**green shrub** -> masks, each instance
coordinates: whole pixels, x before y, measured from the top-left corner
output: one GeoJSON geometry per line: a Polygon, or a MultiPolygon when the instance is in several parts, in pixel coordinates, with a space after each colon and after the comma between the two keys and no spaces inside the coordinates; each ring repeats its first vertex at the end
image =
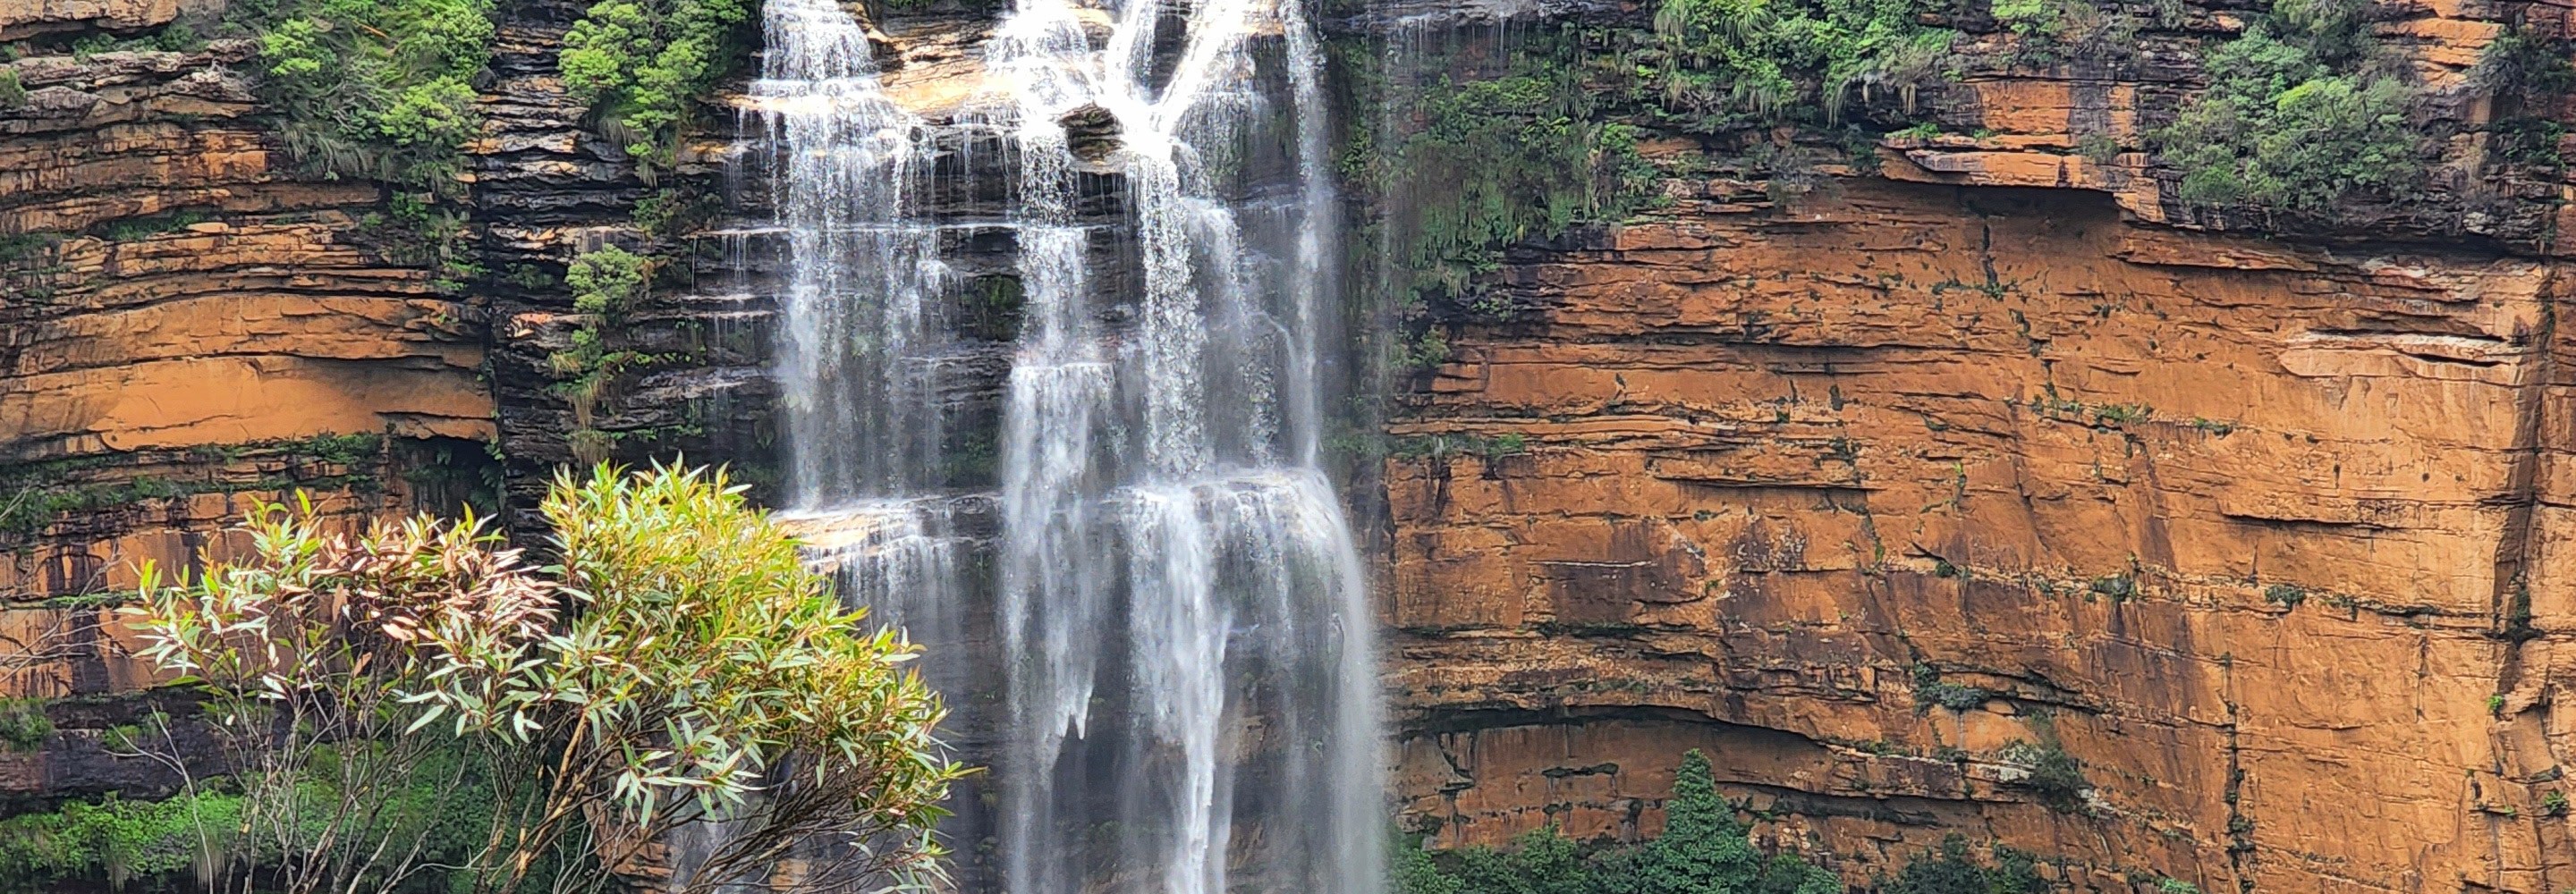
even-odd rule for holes
{"type": "MultiPolygon", "coordinates": [[[[131,618],[145,657],[195,690],[205,739],[187,755],[241,771],[194,787],[239,796],[233,835],[202,839],[197,866],[209,891],[419,891],[424,877],[480,892],[600,890],[643,849],[721,822],[727,842],[704,857],[686,894],[707,894],[817,840],[869,842],[806,865],[812,879],[931,869],[940,851],[929,835],[959,769],[938,755],[930,730],[945,715],[936,696],[901,665],[917,654],[896,632],[863,629],[864,613],[845,609],[783,533],[720,473],[657,469],[633,476],[604,465],[585,478],[560,475],[542,506],[560,565],[534,570],[478,523],[419,517],[353,534],[329,532],[308,504],[257,507],[247,525],[252,554],[165,585],[147,563],[131,618]]],[[[171,742],[166,718],[144,740],[171,742]]]]}
{"type": "MultiPolygon", "coordinates": [[[[2147,22],[2116,4],[2106,8],[2090,0],[1993,0],[1989,8],[1997,23],[2014,36],[2012,60],[2019,64],[2049,65],[2076,59],[2120,60],[2135,55],[2137,33],[2147,22]]],[[[2169,27],[2180,24],[2179,6],[2169,9],[2160,3],[2152,13],[2156,23],[2169,27]]]]}
{"type": "MultiPolygon", "coordinates": [[[[1461,894],[1463,883],[1454,875],[1442,869],[1419,841],[1405,836],[1399,836],[1390,848],[1391,860],[1389,887],[1394,894],[1461,894]]],[[[1557,838],[1550,826],[1546,837],[1557,838]]]]}
{"type": "Polygon", "coordinates": [[[385,440],[384,435],[368,433],[345,435],[325,433],[302,439],[277,443],[289,456],[316,460],[347,466],[355,466],[376,461],[382,457],[385,440]]]}
{"type": "Polygon", "coordinates": [[[1895,878],[1880,888],[1881,894],[2038,894],[2052,889],[2039,875],[2033,855],[2000,845],[1993,849],[1991,866],[1971,856],[1968,843],[1962,835],[1954,834],[1947,836],[1937,850],[1924,853],[1906,865],[1895,878]]]}
{"type": "Polygon", "coordinates": [[[207,792],[160,801],[125,800],[112,795],[98,802],[71,802],[57,810],[0,819],[0,890],[32,892],[51,889],[67,882],[95,881],[122,888],[134,880],[166,880],[195,865],[220,847],[210,845],[227,840],[239,820],[241,801],[237,795],[207,792]]]}
{"type": "Polygon", "coordinates": [[[571,347],[548,355],[549,372],[566,380],[555,387],[572,402],[577,429],[570,436],[576,458],[594,462],[607,457],[605,435],[588,428],[593,411],[609,381],[629,366],[648,361],[648,356],[632,351],[610,349],[610,336],[617,331],[623,316],[647,297],[652,271],[651,260],[612,245],[579,255],[568,267],[564,282],[573,295],[575,310],[584,316],[570,335],[571,347]]]}
{"type": "MultiPolygon", "coordinates": [[[[178,891],[200,867],[217,866],[234,848],[246,848],[262,863],[272,863],[279,852],[315,850],[324,835],[375,841],[398,839],[406,846],[418,841],[426,862],[451,867],[474,859],[488,837],[488,821],[499,798],[494,774],[468,753],[454,749],[427,750],[408,766],[397,786],[365,792],[375,808],[351,818],[338,810],[349,794],[342,786],[349,764],[383,757],[347,753],[338,746],[317,746],[291,781],[247,795],[226,781],[164,800],[134,800],[111,795],[96,802],[74,801],[55,810],[0,819],[0,891],[87,890],[100,881],[111,887],[178,891]],[[255,844],[237,839],[237,830],[259,823],[264,813],[289,818],[271,831],[283,839],[255,844]]],[[[131,726],[111,729],[111,747],[130,752],[150,742],[149,733],[131,726]]],[[[385,885],[390,890],[426,890],[435,886],[385,885]]]]}
{"type": "Polygon", "coordinates": [[[1452,351],[1444,333],[1437,329],[1428,329],[1417,337],[1396,341],[1394,347],[1396,352],[1395,363],[1398,368],[1410,372],[1425,372],[1435,370],[1448,362],[1452,351]]]}
{"type": "Polygon", "coordinates": [[[1571,29],[1530,33],[1501,73],[1448,75],[1424,87],[1392,116],[1416,124],[1407,132],[1374,136],[1392,151],[1354,162],[1360,177],[1386,187],[1400,181],[1408,187],[1407,199],[1391,209],[1394,268],[1406,272],[1405,295],[1414,301],[1443,297],[1492,315],[1506,309],[1480,295],[1480,278],[1500,268],[1502,249],[1527,240],[1554,238],[1580,222],[1621,220],[1645,204],[1655,175],[1637,154],[1637,127],[1598,121],[1598,96],[1581,80],[1581,50],[1571,29]]]}
{"type": "Polygon", "coordinates": [[[1920,714],[1935,706],[1954,711],[1969,711],[1980,707],[1995,694],[1984,689],[1943,681],[1938,670],[1928,665],[1918,664],[1913,671],[1913,692],[1916,710],[1920,714]]]}
{"type": "Polygon", "coordinates": [[[1736,808],[1717,792],[1709,763],[1698,750],[1686,753],[1665,806],[1666,822],[1662,835],[1640,847],[1602,849],[1589,852],[1550,826],[1519,836],[1510,850],[1475,847],[1435,856],[1401,842],[1394,850],[1392,877],[1395,894],[1841,894],[1843,887],[1834,875],[1793,854],[1766,856],[1751,843],[1748,830],[1736,817],[1736,808]]]}
{"type": "Polygon", "coordinates": [[[32,751],[42,746],[55,729],[45,712],[42,699],[0,699],[0,750],[19,751],[32,751]]]}
{"type": "Polygon", "coordinates": [[[2366,44],[2356,6],[2337,0],[2280,0],[2270,18],[2250,23],[2244,34],[2208,53],[2209,90],[2187,103],[2175,121],[2153,135],[2165,159],[2184,174],[2178,190],[2184,201],[2211,206],[2245,205],[2281,211],[2322,212],[2359,193],[2395,198],[2424,178],[2426,141],[2409,121],[2417,93],[2397,76],[2362,64],[2366,44]]]}
{"type": "Polygon", "coordinates": [[[85,62],[97,55],[115,52],[194,52],[205,48],[206,42],[199,29],[199,21],[193,16],[184,14],[163,27],[129,37],[121,37],[105,32],[92,33],[73,41],[69,48],[75,60],[85,62]]]}
{"type": "Polygon", "coordinates": [[[2111,597],[2115,601],[2123,601],[2136,595],[2136,582],[2132,576],[2125,574],[2114,574],[2096,578],[2089,583],[2088,592],[2111,597]]]}
{"type": "Polygon", "coordinates": [[[118,50],[118,40],[111,34],[100,32],[86,35],[74,40],[69,47],[75,62],[86,62],[97,55],[118,50]]]}
{"type": "Polygon", "coordinates": [[[1951,31],[1919,24],[1922,15],[1947,6],[1912,0],[1665,0],[1654,15],[1653,28],[1666,55],[1656,83],[1668,101],[1699,117],[1697,129],[1710,130],[1804,117],[1811,121],[1837,121],[1855,97],[1865,103],[1877,90],[1892,92],[1911,110],[1917,89],[1944,77],[1950,66],[1951,31]]]}
{"type": "Polygon", "coordinates": [[[611,244],[580,255],[568,267],[565,282],[573,294],[575,311],[583,314],[614,318],[629,310],[644,297],[650,273],[648,260],[611,244]]]}
{"type": "Polygon", "coordinates": [[[153,34],[150,39],[155,48],[167,52],[195,52],[205,49],[207,43],[195,20],[184,16],[164,26],[153,34]]]}
{"type": "Polygon", "coordinates": [[[160,478],[147,476],[128,481],[85,485],[66,485],[56,482],[21,479],[0,482],[0,486],[10,490],[4,502],[0,502],[0,532],[27,534],[39,532],[67,514],[130,504],[145,500],[170,498],[211,489],[185,486],[160,478]]]}
{"type": "Polygon", "coordinates": [[[479,128],[472,80],[486,67],[495,33],[492,0],[246,0],[233,6],[233,23],[259,36],[261,96],[282,112],[281,130],[291,153],[329,174],[360,177],[445,192],[461,168],[460,148],[479,128]]]}
{"type": "Polygon", "coordinates": [[[2493,137],[2491,153],[2505,162],[2552,170],[2564,167],[2557,148],[2568,128],[2554,117],[2555,102],[2576,87],[2576,66],[2569,62],[2576,53],[2576,42],[2553,38],[2526,26],[2507,32],[2485,47],[2468,77],[2473,88],[2493,99],[2494,118],[2486,126],[2493,137]]]}
{"type": "Polygon", "coordinates": [[[721,211],[721,201],[716,197],[700,191],[675,187],[664,187],[654,194],[636,202],[632,211],[632,223],[647,236],[658,238],[683,234],[704,224],[721,211]]]}
{"type": "Polygon", "coordinates": [[[0,109],[15,109],[22,108],[28,103],[28,93],[15,69],[8,67],[0,67],[0,109]]]}
{"type": "Polygon", "coordinates": [[[2056,811],[2066,813],[2080,813],[2085,810],[2086,796],[2093,787],[2082,771],[2082,764],[2052,741],[2036,744],[2025,741],[2014,741],[2000,751],[2001,759],[2024,770],[2027,775],[2009,785],[2032,792],[2043,804],[2056,811]]]}
{"type": "Polygon", "coordinates": [[[747,0],[600,0],[565,36],[558,62],[566,84],[576,98],[585,103],[604,134],[622,143],[631,155],[648,163],[670,165],[681,128],[688,122],[694,102],[742,56],[751,7],[747,0]]]}
{"type": "Polygon", "coordinates": [[[1411,310],[1443,300],[1486,319],[1506,319],[1519,309],[1484,287],[1508,246],[1557,238],[1581,224],[1619,222],[1659,204],[1665,174],[1639,150],[1651,132],[1719,137],[1702,144],[1719,156],[1680,155],[1674,165],[1724,158],[1726,163],[1695,171],[1762,179],[1779,201],[1826,184],[1818,159],[1874,165],[1875,132],[1841,120],[1849,113],[1898,125],[1892,106],[1911,112],[1917,90],[1951,77],[1953,32],[1920,23],[1951,5],[1933,0],[1665,0],[1654,5],[1652,31],[1567,24],[1512,30],[1501,53],[1459,47],[1409,50],[1406,73],[1422,79],[1405,89],[1388,89],[1379,57],[1337,50],[1336,67],[1348,73],[1355,126],[1338,159],[1346,177],[1385,198],[1386,268],[1396,272],[1396,295],[1411,310]],[[1789,124],[1811,139],[1788,139],[1771,131],[1789,124]]]}

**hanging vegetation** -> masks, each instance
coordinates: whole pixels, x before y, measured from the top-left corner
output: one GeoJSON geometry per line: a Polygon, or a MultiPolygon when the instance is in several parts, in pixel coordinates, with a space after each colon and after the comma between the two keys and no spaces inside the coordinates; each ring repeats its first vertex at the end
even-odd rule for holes
{"type": "Polygon", "coordinates": [[[2278,0],[2269,16],[2250,22],[2243,35],[2212,48],[2205,63],[2210,82],[2208,90],[2186,104],[2174,122],[2153,136],[2165,160],[2183,172],[2178,192],[2186,202],[2217,206],[2251,206],[2278,211],[2313,212],[2331,209],[2358,193],[2394,197],[2420,183],[2426,173],[2427,141],[2409,119],[2418,99],[2400,67],[2374,51],[2364,31],[2360,4],[2354,0],[2278,0]]]}
{"type": "Polygon", "coordinates": [[[696,100],[746,54],[751,4],[745,0],[603,0],[589,9],[564,39],[559,61],[567,88],[587,106],[599,132],[624,146],[633,158],[665,167],[674,161],[678,137],[696,100]]]}
{"type": "Polygon", "coordinates": [[[280,129],[290,153],[332,176],[354,176],[443,193],[452,191],[461,163],[460,149],[479,127],[474,82],[487,65],[495,31],[492,0],[236,0],[226,10],[229,26],[250,31],[260,41],[260,93],[281,114],[280,129]]]}

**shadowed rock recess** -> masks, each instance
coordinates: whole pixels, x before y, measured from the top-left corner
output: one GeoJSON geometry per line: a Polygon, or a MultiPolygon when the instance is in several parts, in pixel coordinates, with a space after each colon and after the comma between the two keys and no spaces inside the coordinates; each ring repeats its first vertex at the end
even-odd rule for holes
{"type": "MultiPolygon", "coordinates": [[[[1210,408],[1263,419],[1209,436],[1288,445],[1272,462],[1329,469],[1367,567],[1385,700],[1390,824],[1441,848],[1500,843],[1551,824],[1585,842],[1651,839],[1681,753],[1700,748],[1764,849],[1797,853],[1865,888],[1955,836],[2035,853],[2042,878],[2076,891],[2560,892],[2576,887],[2576,824],[2562,762],[2576,730],[2554,707],[2576,684],[2576,353],[2557,327],[2570,251],[2576,31],[2567,7],[2525,2],[1888,1],[1882,25],[1936,50],[1793,85],[1768,104],[1708,42],[1753,40],[1687,14],[1715,3],[1382,0],[1301,7],[1315,33],[1245,16],[1237,152],[1204,163],[1253,238],[1210,269],[1326,302],[1274,373],[1306,372],[1298,405],[1210,408]],[[2311,85],[2212,113],[2274,36],[2311,85]],[[1311,94],[1332,141],[1309,172],[1293,121],[1311,94]],[[1331,226],[1292,223],[1308,201],[1340,208],[1331,226]],[[1282,73],[1320,58],[1316,85],[1282,73]]],[[[160,698],[112,614],[143,560],[184,567],[254,504],[300,491],[345,522],[471,507],[536,542],[535,498],[566,463],[726,461],[764,503],[794,509],[857,592],[977,659],[1004,653],[1004,580],[1097,557],[1003,553],[1014,512],[1054,512],[1011,475],[1015,370],[1106,367],[1137,349],[1155,262],[1133,237],[1148,208],[1121,158],[1166,144],[1099,104],[1048,106],[1064,158],[1037,197],[1002,84],[1050,43],[995,51],[1008,2],[851,3],[888,109],[906,122],[903,202],[851,213],[901,224],[920,332],[918,367],[826,371],[912,391],[826,419],[793,402],[797,221],[840,211],[783,208],[756,12],[668,156],[638,161],[567,88],[556,61],[579,0],[500,0],[474,135],[435,225],[407,215],[408,188],[324,171],[283,134],[254,37],[155,40],[171,26],[223,17],[224,0],[0,0],[0,646],[0,698],[34,699],[53,729],[36,748],[0,748],[0,816],[105,794],[166,795],[174,777],[106,754],[101,739],[160,698]],[[649,259],[640,295],[581,302],[566,274],[613,252],[649,259]],[[1047,296],[1046,265],[1081,270],[1090,319],[1047,296]],[[832,514],[861,499],[909,500],[857,527],[832,514]],[[841,435],[827,450],[795,448],[799,426],[841,435]]],[[[1118,872],[1072,831],[1012,829],[1101,807],[972,801],[991,791],[1118,774],[1107,757],[1020,769],[961,798],[959,854],[972,883],[1118,872]],[[996,841],[1045,839],[1047,866],[1012,865],[996,841]]],[[[949,741],[975,761],[1025,745],[998,658],[942,666],[959,712],[949,741]]],[[[1197,3],[1166,2],[1135,56],[1138,84],[1170,83],[1197,3]]],[[[1104,493],[1147,456],[1104,445],[1037,471],[1104,493]]],[[[1340,831],[1251,827],[1230,844],[1360,854],[1340,831]]],[[[1052,3],[1054,36],[1107,41],[1118,4],[1052,3]]],[[[1211,724],[1190,766],[1292,746],[1211,724]]],[[[1148,372],[1121,386],[1116,412],[1145,418],[1148,372]]],[[[1226,858],[1199,842],[1197,879],[1224,878],[1226,858]]]]}

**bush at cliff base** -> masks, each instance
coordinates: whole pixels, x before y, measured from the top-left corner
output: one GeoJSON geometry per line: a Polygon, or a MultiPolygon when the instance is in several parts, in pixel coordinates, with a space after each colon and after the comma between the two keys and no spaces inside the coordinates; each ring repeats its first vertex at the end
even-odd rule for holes
{"type": "Polygon", "coordinates": [[[930,837],[951,782],[961,775],[931,736],[945,709],[905,664],[917,652],[894,632],[869,630],[800,559],[795,545],[717,472],[660,468],[630,475],[602,465],[586,478],[559,477],[543,506],[558,564],[534,568],[481,524],[419,517],[354,535],[331,531],[307,504],[260,507],[246,525],[252,553],[164,583],[149,571],[129,619],[151,659],[198,697],[193,716],[160,715],[108,738],[129,757],[177,768],[224,766],[233,772],[190,779],[178,799],[77,805],[0,825],[0,885],[148,879],[216,892],[606,890],[659,868],[679,871],[670,889],[693,892],[738,885],[821,888],[925,881],[937,873],[940,851],[930,837]],[[663,846],[679,833],[707,844],[674,868],[663,846]],[[776,880],[767,870],[793,854],[804,871],[776,880]]]}
{"type": "MultiPolygon", "coordinates": [[[[1846,889],[1840,878],[1793,853],[1766,856],[1752,841],[1747,826],[1736,818],[1736,808],[1717,791],[1711,766],[1701,751],[1687,751],[1676,773],[1672,795],[1664,803],[1666,826],[1660,837],[1634,847],[1589,848],[1566,837],[1553,825],[1519,836],[1508,849],[1473,847],[1444,852],[1425,851],[1416,841],[1394,847],[1393,885],[1394,894],[1842,894],[1846,889]]],[[[1882,879],[1874,888],[1884,894],[2031,894],[2049,890],[2030,854],[1996,847],[1992,866],[1973,858],[1964,839],[1953,835],[1938,850],[1921,854],[1892,879],[1882,879]]]]}

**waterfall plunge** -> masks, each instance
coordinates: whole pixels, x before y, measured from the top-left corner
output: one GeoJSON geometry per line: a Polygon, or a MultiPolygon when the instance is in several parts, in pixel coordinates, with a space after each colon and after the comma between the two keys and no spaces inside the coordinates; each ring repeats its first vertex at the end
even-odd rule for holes
{"type": "Polygon", "coordinates": [[[964,711],[971,687],[986,686],[991,739],[966,756],[990,764],[997,803],[987,829],[997,854],[983,882],[1013,894],[1068,894],[1096,890],[1198,894],[1243,890],[1376,894],[1384,819],[1370,613],[1349,526],[1316,463],[1323,343],[1334,262],[1316,39],[1297,0],[1199,0],[1173,42],[1164,3],[1136,0],[1101,10],[1066,0],[1020,0],[983,49],[990,95],[969,124],[926,121],[888,100],[879,85],[864,27],[830,0],[768,0],[766,66],[755,88],[786,265],[781,366],[795,503],[841,533],[820,547],[858,597],[930,645],[929,674],[964,711]],[[939,473],[947,433],[940,386],[961,348],[942,309],[955,287],[940,257],[942,226],[1000,226],[1012,233],[1023,306],[1002,395],[997,492],[961,493],[939,473]],[[936,221],[924,198],[942,128],[995,131],[1013,161],[1004,220],[936,221]],[[1123,178],[1123,217],[1085,219],[1080,168],[1059,118],[1092,105],[1116,119],[1121,147],[1103,166],[1123,178]],[[1142,269],[1129,278],[1096,276],[1099,256],[1124,254],[1142,269]],[[1282,160],[1251,176],[1248,146],[1264,139],[1282,160]],[[975,611],[989,613],[989,637],[968,636],[975,611]],[[997,536],[966,536],[978,511],[997,536]],[[990,554],[990,574],[972,575],[974,550],[990,554]]]}

